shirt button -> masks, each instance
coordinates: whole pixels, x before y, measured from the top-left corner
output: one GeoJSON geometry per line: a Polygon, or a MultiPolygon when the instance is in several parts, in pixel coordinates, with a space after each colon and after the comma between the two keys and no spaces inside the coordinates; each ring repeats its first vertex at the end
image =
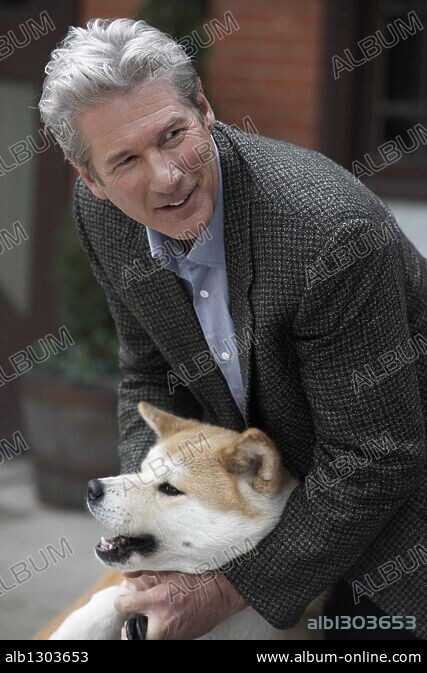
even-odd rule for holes
{"type": "Polygon", "coordinates": [[[225,352],[221,353],[221,355],[224,360],[229,360],[230,358],[230,357],[229,353],[225,352]]]}
{"type": "Polygon", "coordinates": [[[207,297],[209,296],[209,292],[205,290],[201,290],[200,293],[201,296],[206,298],[207,297]]]}

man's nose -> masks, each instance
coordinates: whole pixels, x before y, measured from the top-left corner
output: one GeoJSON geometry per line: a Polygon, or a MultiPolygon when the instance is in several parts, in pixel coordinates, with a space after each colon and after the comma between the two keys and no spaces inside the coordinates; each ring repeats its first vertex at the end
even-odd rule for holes
{"type": "Polygon", "coordinates": [[[149,176],[150,186],[152,192],[167,194],[176,194],[179,190],[179,186],[182,176],[177,165],[171,158],[168,158],[159,151],[147,158],[146,167],[149,176]]]}
{"type": "Polygon", "coordinates": [[[97,479],[93,479],[88,482],[87,497],[88,501],[92,502],[100,500],[104,496],[105,492],[103,484],[101,480],[97,479]]]}

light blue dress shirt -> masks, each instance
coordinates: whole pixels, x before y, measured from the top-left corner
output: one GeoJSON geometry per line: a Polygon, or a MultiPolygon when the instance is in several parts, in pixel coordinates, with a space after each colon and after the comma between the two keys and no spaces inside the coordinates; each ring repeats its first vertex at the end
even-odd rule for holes
{"type": "Polygon", "coordinates": [[[211,354],[222,372],[234,399],[243,416],[244,390],[235,338],[234,327],[229,307],[229,294],[224,251],[223,188],[219,152],[213,139],[218,169],[218,192],[215,208],[209,225],[199,236],[189,252],[185,254],[176,240],[160,232],[146,228],[152,258],[164,256],[165,246],[168,254],[159,264],[172,271],[182,280],[187,295],[192,302],[211,354]]]}

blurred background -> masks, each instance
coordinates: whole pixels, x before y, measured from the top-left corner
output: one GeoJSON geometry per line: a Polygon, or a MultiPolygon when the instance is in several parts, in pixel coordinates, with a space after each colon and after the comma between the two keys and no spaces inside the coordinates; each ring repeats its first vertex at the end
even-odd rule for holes
{"type": "Polygon", "coordinates": [[[116,334],[103,296],[91,274],[73,228],[70,200],[76,174],[50,136],[43,133],[37,108],[46,63],[71,24],[84,26],[90,18],[140,17],[183,42],[194,61],[217,119],[246,130],[319,150],[347,168],[390,205],[401,228],[427,258],[427,30],[427,0],[135,0],[0,0],[0,326],[0,639],[27,639],[100,577],[102,570],[92,551],[102,531],[83,509],[86,479],[117,472],[116,390],[118,379],[116,334]]]}

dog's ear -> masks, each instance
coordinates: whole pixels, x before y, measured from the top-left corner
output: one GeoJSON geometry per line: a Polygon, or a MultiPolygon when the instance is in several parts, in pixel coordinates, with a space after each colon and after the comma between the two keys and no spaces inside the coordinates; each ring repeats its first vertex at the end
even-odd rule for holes
{"type": "Polygon", "coordinates": [[[257,428],[248,428],[230,445],[222,449],[219,453],[219,459],[224,468],[230,473],[242,476],[258,492],[274,494],[281,486],[284,468],[281,464],[279,452],[275,445],[267,435],[257,428]]]}
{"type": "Polygon", "coordinates": [[[190,425],[194,423],[194,421],[188,420],[162,410],[144,401],[140,401],[137,406],[139,412],[146,422],[154,431],[158,437],[165,438],[174,434],[182,430],[188,429],[190,425]]]}

